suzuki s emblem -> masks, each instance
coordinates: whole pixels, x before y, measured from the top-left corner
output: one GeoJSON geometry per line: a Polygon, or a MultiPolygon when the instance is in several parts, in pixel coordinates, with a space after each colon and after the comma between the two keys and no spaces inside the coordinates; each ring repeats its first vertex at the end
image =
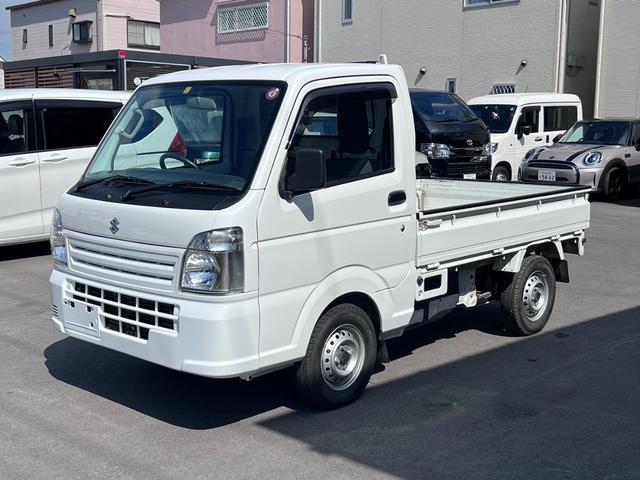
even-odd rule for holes
{"type": "Polygon", "coordinates": [[[114,217],[110,222],[110,229],[111,233],[115,235],[119,230],[119,225],[120,223],[116,217],[114,217]]]}
{"type": "Polygon", "coordinates": [[[469,146],[473,146],[473,140],[471,139],[467,139],[466,142],[467,145],[469,146]]]}

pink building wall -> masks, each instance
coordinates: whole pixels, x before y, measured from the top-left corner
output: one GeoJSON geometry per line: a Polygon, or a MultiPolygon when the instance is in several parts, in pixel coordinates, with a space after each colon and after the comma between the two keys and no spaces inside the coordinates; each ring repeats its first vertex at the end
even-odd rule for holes
{"type": "Polygon", "coordinates": [[[261,62],[301,62],[303,58],[303,43],[302,36],[306,33],[309,37],[308,60],[312,62],[313,12],[313,0],[269,0],[269,28],[232,33],[219,33],[216,26],[217,9],[263,3],[264,0],[160,0],[161,48],[163,52],[168,53],[234,59],[261,62]],[[287,21],[287,5],[289,5],[289,21],[287,21]]]}

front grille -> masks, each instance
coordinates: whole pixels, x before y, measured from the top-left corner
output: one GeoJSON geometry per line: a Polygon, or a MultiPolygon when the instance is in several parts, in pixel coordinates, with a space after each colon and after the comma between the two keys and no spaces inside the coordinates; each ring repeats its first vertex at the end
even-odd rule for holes
{"type": "Polygon", "coordinates": [[[534,160],[527,163],[525,166],[521,176],[522,181],[528,182],[547,183],[538,180],[538,170],[554,170],[556,173],[556,178],[555,183],[563,183],[576,184],[580,182],[580,174],[578,169],[572,164],[568,162],[545,160],[534,160]]]}
{"type": "Polygon", "coordinates": [[[468,162],[474,159],[478,159],[482,156],[483,152],[483,147],[471,147],[467,148],[457,147],[450,147],[450,161],[455,162],[468,162]]]}
{"type": "Polygon", "coordinates": [[[73,233],[69,238],[69,256],[71,269],[103,279],[112,280],[123,283],[139,285],[167,290],[172,290],[179,266],[179,255],[174,249],[166,248],[160,248],[158,252],[149,252],[149,246],[114,240],[110,240],[99,237],[92,237],[73,233]]]}
{"type": "Polygon", "coordinates": [[[466,163],[448,163],[448,173],[453,174],[476,173],[480,173],[487,172],[487,164],[483,162],[470,162],[466,163]]]}
{"type": "Polygon", "coordinates": [[[175,305],[120,293],[79,282],[75,282],[71,294],[74,300],[81,301],[99,307],[105,328],[127,335],[145,340],[148,340],[150,330],[155,329],[167,331],[177,331],[177,314],[175,305]]]}

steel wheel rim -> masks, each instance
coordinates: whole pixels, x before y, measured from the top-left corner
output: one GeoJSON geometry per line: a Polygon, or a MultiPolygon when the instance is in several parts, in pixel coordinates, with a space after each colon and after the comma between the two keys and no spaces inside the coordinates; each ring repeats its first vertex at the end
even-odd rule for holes
{"type": "Polygon", "coordinates": [[[365,355],[365,344],[364,337],[358,328],[350,324],[343,324],[334,330],[328,337],[323,347],[321,362],[321,368],[324,381],[328,386],[334,390],[343,390],[349,388],[358,378],[363,368],[365,355]]]}
{"type": "Polygon", "coordinates": [[[549,294],[550,290],[548,277],[540,271],[534,271],[528,278],[525,284],[522,297],[524,312],[529,321],[537,321],[544,315],[549,299],[549,294]]]}
{"type": "Polygon", "coordinates": [[[502,172],[499,172],[496,174],[495,181],[500,182],[504,182],[508,181],[508,179],[506,173],[502,172]]]}

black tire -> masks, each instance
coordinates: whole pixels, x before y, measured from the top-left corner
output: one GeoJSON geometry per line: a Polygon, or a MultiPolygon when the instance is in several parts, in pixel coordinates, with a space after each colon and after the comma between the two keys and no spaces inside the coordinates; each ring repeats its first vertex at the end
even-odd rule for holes
{"type": "Polygon", "coordinates": [[[511,175],[509,171],[506,167],[502,166],[498,166],[494,168],[492,175],[492,181],[501,182],[510,181],[511,179],[511,175]]]}
{"type": "Polygon", "coordinates": [[[525,257],[519,272],[506,278],[500,297],[502,313],[502,322],[507,331],[515,335],[524,336],[535,334],[542,330],[549,320],[555,300],[556,284],[554,269],[547,259],[537,254],[525,257]],[[544,284],[545,288],[540,287],[544,284]]]}
{"type": "Polygon", "coordinates": [[[621,198],[626,188],[626,177],[624,171],[618,167],[613,167],[605,173],[602,185],[602,195],[605,200],[609,202],[616,202],[621,198]]]}
{"type": "MultiPolygon", "coordinates": [[[[376,334],[370,318],[364,310],[352,304],[340,304],[329,309],[319,319],[313,330],[306,354],[296,371],[296,382],[298,391],[305,401],[316,407],[327,409],[337,408],[348,404],[359,398],[366,387],[375,366],[376,352],[376,334]],[[356,331],[361,337],[363,350],[361,367],[358,371],[354,370],[351,378],[341,386],[324,378],[337,370],[336,363],[332,360],[340,354],[339,345],[348,346],[349,341],[356,342],[356,331]],[[329,343],[335,334],[337,344],[329,343]],[[330,355],[328,347],[335,349],[330,355]],[[324,375],[322,369],[328,369],[324,375]],[[334,369],[329,369],[329,364],[334,369]]],[[[349,363],[354,357],[347,354],[349,363]]],[[[337,381],[339,376],[333,377],[337,381]]]]}

